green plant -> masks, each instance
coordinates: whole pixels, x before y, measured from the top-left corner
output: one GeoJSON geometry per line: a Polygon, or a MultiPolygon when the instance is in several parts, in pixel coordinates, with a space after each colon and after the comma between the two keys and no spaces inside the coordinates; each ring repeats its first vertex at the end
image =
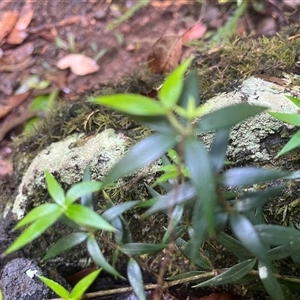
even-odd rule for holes
{"type": "MultiPolygon", "coordinates": [[[[296,263],[297,259],[296,254],[300,247],[300,231],[294,228],[264,223],[262,207],[284,187],[285,183],[277,184],[276,179],[281,181],[300,177],[298,172],[289,172],[251,167],[224,168],[230,127],[265,110],[265,107],[242,104],[226,107],[208,113],[209,106],[198,104],[199,94],[198,80],[196,72],[192,71],[184,77],[192,59],[188,59],[167,77],[160,91],[158,101],[141,95],[131,94],[121,94],[97,97],[92,101],[121,112],[152,130],[153,134],[135,144],[111,170],[102,182],[90,182],[89,171],[85,173],[84,182],[74,185],[65,193],[51,174],[45,173],[48,190],[55,203],[44,204],[36,208],[17,224],[16,228],[32,223],[8,249],[5,253],[10,253],[22,247],[37,237],[56,221],[63,216],[72,221],[71,225],[80,231],[62,238],[50,248],[44,259],[48,259],[85,241],[90,255],[101,268],[117,276],[121,276],[104,258],[97,240],[107,243],[114,249],[114,258],[122,253],[128,256],[127,275],[134,290],[140,300],[144,300],[145,296],[142,277],[137,256],[150,253],[154,254],[166,248],[171,253],[174,243],[190,261],[199,268],[199,272],[180,274],[180,282],[197,281],[195,287],[221,284],[254,282],[259,276],[265,289],[274,300],[291,299],[289,289],[283,284],[300,283],[300,278],[278,275],[271,262],[290,256],[296,263]],[[147,186],[152,198],[146,201],[130,201],[116,205],[106,196],[107,207],[101,216],[94,212],[91,193],[115,184],[116,181],[153,162],[164,156],[167,151],[171,161],[164,158],[164,173],[155,184],[160,185],[166,192],[161,194],[151,186],[147,186]],[[170,218],[161,243],[132,243],[130,227],[122,215],[126,211],[136,206],[146,208],[144,217],[157,212],[163,212],[170,218]],[[219,269],[205,252],[205,241],[214,240],[229,250],[236,258],[236,263],[224,269],[219,269]],[[215,135],[208,151],[198,136],[214,130],[215,135]],[[101,234],[102,230],[114,233],[114,243],[101,234]],[[273,186],[256,190],[254,186],[271,181],[273,186]],[[226,228],[230,229],[233,236],[223,232],[226,228]],[[80,198],[81,204],[74,204],[74,200],[80,198]],[[94,217],[96,222],[88,222],[94,217]],[[42,218],[47,214],[48,219],[42,218]]],[[[160,271],[158,283],[162,283],[166,270],[166,263],[160,271]]],[[[168,280],[178,280],[178,276],[168,280]]]]}
{"type": "Polygon", "coordinates": [[[67,36],[67,42],[61,39],[59,36],[55,37],[55,45],[59,48],[68,51],[72,53],[75,53],[76,51],[76,47],[75,38],[73,34],[72,33],[68,33],[67,36]]]}
{"type": "Polygon", "coordinates": [[[83,294],[84,294],[87,289],[92,283],[100,273],[101,270],[96,270],[83,278],[75,285],[73,289],[70,294],[63,286],[62,286],[58,283],[45,277],[40,275],[36,275],[37,277],[51,289],[59,296],[63,299],[66,300],[77,300],[82,299],[83,294]]]}
{"type": "MultiPolygon", "coordinates": [[[[282,121],[292,125],[299,126],[300,126],[300,115],[296,113],[295,114],[289,113],[269,112],[270,115],[282,121]]],[[[300,146],[300,130],[294,134],[288,142],[280,151],[276,157],[278,158],[278,157],[283,155],[300,146]]],[[[290,96],[286,96],[287,98],[300,108],[300,99],[290,96]]]]}

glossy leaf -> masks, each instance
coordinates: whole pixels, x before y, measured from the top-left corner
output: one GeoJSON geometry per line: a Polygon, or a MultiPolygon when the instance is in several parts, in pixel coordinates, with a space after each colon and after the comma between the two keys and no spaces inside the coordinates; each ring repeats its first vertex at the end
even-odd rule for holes
{"type": "Polygon", "coordinates": [[[47,260],[58,255],[79,244],[86,240],[88,236],[88,233],[84,232],[79,232],[77,233],[72,233],[59,239],[53,246],[51,246],[47,253],[44,257],[43,260],[47,260]]]}
{"type": "Polygon", "coordinates": [[[53,200],[59,205],[63,206],[65,202],[65,195],[64,191],[60,185],[56,180],[52,174],[51,174],[47,171],[45,171],[45,174],[47,186],[48,191],[53,200]]]}
{"type": "Polygon", "coordinates": [[[228,235],[223,232],[219,232],[216,237],[216,240],[229,250],[241,260],[245,260],[250,258],[253,257],[252,253],[242,244],[239,241],[228,235]]]}
{"type": "Polygon", "coordinates": [[[58,283],[52,280],[40,275],[36,275],[38,278],[52,290],[60,297],[64,299],[70,300],[70,295],[68,291],[62,286],[58,283]]]}
{"type": "Polygon", "coordinates": [[[110,108],[127,114],[142,116],[156,116],[164,114],[164,110],[161,106],[159,102],[150,98],[140,95],[127,93],[129,94],[119,94],[95,97],[92,101],[93,102],[110,108]]]}
{"type": "Polygon", "coordinates": [[[300,126],[300,115],[296,113],[296,114],[273,112],[269,112],[270,115],[286,123],[288,123],[292,125],[299,126],[300,126]]]}
{"type": "Polygon", "coordinates": [[[213,268],[212,267],[207,257],[205,257],[200,251],[198,247],[196,255],[193,254],[191,250],[192,250],[191,247],[192,246],[190,242],[187,242],[181,238],[177,238],[179,239],[176,239],[176,245],[184,256],[197,266],[205,270],[210,270],[213,268]]]}
{"type": "Polygon", "coordinates": [[[214,214],[217,196],[216,195],[216,189],[213,168],[208,154],[201,142],[197,140],[193,137],[191,137],[186,140],[185,145],[185,152],[184,159],[190,175],[191,180],[196,190],[197,195],[197,199],[200,203],[200,209],[202,210],[203,214],[207,221],[209,233],[214,231],[214,214]]]}
{"type": "MultiPolygon", "coordinates": [[[[82,196],[81,195],[80,202],[81,204],[88,207],[93,210],[94,210],[93,206],[93,202],[92,193],[88,193],[82,196]]],[[[83,182],[90,182],[91,180],[90,167],[88,166],[85,170],[83,178],[83,182]]]]}
{"type": "Polygon", "coordinates": [[[227,147],[229,136],[229,131],[230,130],[226,129],[225,130],[221,130],[217,131],[216,135],[212,143],[210,151],[210,157],[214,172],[217,173],[222,170],[225,161],[226,155],[227,147]]]}
{"type": "Polygon", "coordinates": [[[17,229],[34,221],[39,219],[47,217],[48,215],[59,211],[62,212],[63,212],[62,208],[58,205],[54,203],[46,203],[36,207],[29,212],[23,219],[18,222],[14,228],[15,229],[17,229]]]}
{"type": "Polygon", "coordinates": [[[165,195],[158,197],[158,201],[156,201],[153,205],[146,213],[147,214],[151,214],[160,211],[164,211],[172,208],[179,204],[183,203],[192,199],[196,196],[195,188],[189,183],[187,182],[185,183],[180,185],[176,187],[169,192],[165,195]]]}
{"type": "Polygon", "coordinates": [[[28,244],[32,241],[38,237],[54,223],[59,219],[62,214],[62,212],[61,211],[57,211],[53,213],[48,215],[47,218],[38,219],[33,223],[25,230],[22,233],[14,242],[5,252],[5,254],[8,254],[13,252],[19,249],[28,244]]]}
{"type": "Polygon", "coordinates": [[[287,184],[282,184],[277,186],[269,188],[263,191],[259,191],[245,194],[237,200],[234,206],[235,209],[240,212],[243,212],[255,209],[258,207],[262,207],[265,204],[273,197],[279,193],[286,185],[287,184]]]}
{"type": "Polygon", "coordinates": [[[120,218],[118,216],[111,221],[111,225],[117,230],[114,234],[114,239],[117,244],[121,244],[123,239],[123,225],[120,218]]]}
{"type": "Polygon", "coordinates": [[[69,204],[73,203],[75,201],[81,197],[85,195],[88,195],[101,189],[102,185],[100,182],[79,182],[71,187],[67,192],[66,195],[66,203],[69,204]]]}
{"type": "Polygon", "coordinates": [[[279,179],[288,176],[289,172],[285,172],[273,169],[264,169],[252,167],[242,167],[238,168],[233,168],[226,171],[220,176],[220,183],[226,186],[231,187],[236,187],[244,185],[251,185],[262,182],[279,179]]]}
{"type": "Polygon", "coordinates": [[[154,162],[158,159],[170,148],[176,143],[176,136],[172,135],[158,134],[146,138],[139,142],[130,149],[120,161],[117,165],[113,167],[113,168],[108,175],[104,180],[105,183],[110,183],[131,173],[138,169],[143,167],[154,162]]]}
{"type": "Polygon", "coordinates": [[[133,290],[135,294],[139,300],[146,300],[145,292],[143,282],[142,273],[138,264],[133,258],[130,258],[128,262],[127,269],[127,273],[128,279],[133,290]]]}
{"type": "Polygon", "coordinates": [[[70,294],[70,297],[75,300],[80,300],[85,292],[93,282],[99,275],[101,271],[101,269],[99,270],[97,270],[89,274],[82,279],[77,283],[73,289],[70,294]]]}
{"type": "Polygon", "coordinates": [[[163,84],[162,88],[160,89],[159,96],[160,101],[164,107],[168,108],[172,108],[179,100],[183,87],[184,83],[183,79],[185,73],[187,69],[191,63],[192,59],[187,59],[186,61],[181,64],[168,76],[163,84]]]}
{"type": "Polygon", "coordinates": [[[122,277],[117,270],[116,270],[107,262],[100,249],[94,236],[90,236],[87,241],[87,249],[94,262],[102,268],[109,273],[118,277],[122,277]]]}
{"type": "Polygon", "coordinates": [[[115,231],[116,229],[108,223],[105,219],[100,216],[94,211],[85,206],[78,204],[72,204],[68,206],[66,212],[65,210],[65,215],[72,220],[82,225],[89,226],[93,228],[109,231],[115,231]]]}
{"type": "Polygon", "coordinates": [[[202,117],[198,123],[197,128],[200,132],[214,130],[219,130],[228,129],[232,126],[246,119],[264,111],[266,107],[250,105],[243,103],[236,105],[232,106],[228,106],[212,112],[202,117]]]}
{"type": "Polygon", "coordinates": [[[137,205],[140,201],[136,200],[137,201],[127,201],[127,202],[116,205],[106,210],[102,215],[103,218],[109,222],[110,222],[117,217],[121,215],[125,212],[129,210],[133,207],[137,205]]]}
{"type": "Polygon", "coordinates": [[[168,246],[167,244],[159,244],[141,243],[129,243],[121,246],[120,249],[125,254],[133,256],[134,255],[139,255],[158,252],[162,250],[168,246]]]}
{"type": "Polygon", "coordinates": [[[199,284],[192,287],[203,287],[207,286],[224,284],[233,283],[240,279],[247,274],[252,270],[256,262],[256,259],[249,259],[247,260],[242,262],[230,268],[223,273],[217,276],[199,284]]]}
{"type": "Polygon", "coordinates": [[[291,138],[280,151],[276,157],[282,156],[283,155],[300,146],[300,131],[296,132],[291,138]]]}
{"type": "Polygon", "coordinates": [[[256,225],[255,228],[256,232],[260,235],[260,237],[266,244],[273,245],[282,245],[292,243],[300,242],[300,231],[294,228],[281,226],[277,225],[262,224],[260,225],[256,225]]]}
{"type": "Polygon", "coordinates": [[[254,227],[251,223],[245,216],[235,213],[230,216],[230,226],[234,234],[250,252],[252,252],[256,257],[265,262],[269,262],[267,255],[267,247],[262,242],[259,236],[254,227]]]}
{"type": "Polygon", "coordinates": [[[280,300],[284,299],[283,293],[280,286],[271,269],[261,261],[259,261],[258,266],[258,268],[259,276],[263,284],[265,289],[272,298],[274,300],[280,300]]]}
{"type": "MultiPolygon", "coordinates": [[[[291,256],[293,260],[293,256],[298,253],[299,253],[300,248],[300,244],[299,242],[295,243],[293,242],[288,245],[283,245],[273,248],[268,251],[268,254],[271,260],[277,260],[285,258],[291,256]]],[[[293,261],[295,262],[294,259],[293,261]]]]}

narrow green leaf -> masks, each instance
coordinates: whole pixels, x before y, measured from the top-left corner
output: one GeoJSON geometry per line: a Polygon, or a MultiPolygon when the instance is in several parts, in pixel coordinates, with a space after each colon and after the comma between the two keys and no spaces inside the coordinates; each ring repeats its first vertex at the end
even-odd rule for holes
{"type": "Polygon", "coordinates": [[[69,204],[73,203],[75,201],[79,198],[85,195],[88,195],[92,193],[100,190],[102,186],[102,183],[100,182],[79,182],[71,187],[67,192],[66,195],[66,203],[69,204]]]}
{"type": "Polygon", "coordinates": [[[124,278],[119,274],[119,272],[112,267],[106,260],[101,251],[94,236],[90,236],[87,241],[87,249],[94,262],[102,268],[109,273],[118,277],[124,278]]]}
{"type": "Polygon", "coordinates": [[[267,256],[267,252],[268,248],[262,242],[259,235],[256,231],[254,227],[248,219],[244,216],[237,213],[233,213],[230,217],[230,226],[234,234],[250,252],[252,252],[256,257],[265,262],[270,262],[267,256]]]}
{"type": "Polygon", "coordinates": [[[132,236],[129,225],[128,224],[122,215],[121,217],[120,215],[119,219],[121,220],[122,224],[122,234],[123,232],[122,238],[122,242],[123,244],[127,243],[131,243],[132,241],[132,236]]]}
{"type": "Polygon", "coordinates": [[[145,290],[144,290],[142,274],[139,266],[137,262],[132,258],[130,258],[130,259],[128,262],[127,269],[127,273],[128,279],[133,290],[135,294],[139,300],[146,300],[145,290]]]}
{"type": "Polygon", "coordinates": [[[183,87],[184,83],[183,79],[184,75],[192,60],[191,57],[177,67],[166,79],[159,93],[159,98],[163,106],[167,108],[173,108],[174,106],[179,100],[183,87]]]}
{"type": "Polygon", "coordinates": [[[300,146],[300,131],[296,132],[287,143],[280,151],[276,157],[282,156],[283,155],[300,146]]]}
{"type": "Polygon", "coordinates": [[[158,252],[162,250],[168,246],[167,244],[159,244],[141,243],[129,243],[121,246],[120,249],[125,254],[133,256],[134,255],[139,255],[158,252]]]}
{"type": "Polygon", "coordinates": [[[130,201],[116,205],[106,210],[102,215],[103,218],[109,222],[121,215],[125,212],[129,210],[133,207],[137,205],[140,201],[136,200],[137,201],[130,201]]]}
{"type": "Polygon", "coordinates": [[[282,245],[292,243],[300,243],[300,231],[294,228],[277,225],[261,224],[262,225],[258,225],[254,226],[256,231],[264,242],[265,243],[269,245],[282,245]]]}
{"type": "Polygon", "coordinates": [[[194,198],[195,198],[196,194],[195,189],[189,182],[186,182],[177,186],[165,195],[158,197],[158,199],[148,211],[147,209],[146,215],[152,214],[159,211],[164,211],[174,207],[179,204],[186,202],[194,198]]]}
{"type": "Polygon", "coordinates": [[[79,244],[86,240],[88,236],[88,233],[84,232],[79,232],[77,233],[72,233],[59,239],[53,246],[51,246],[47,253],[44,257],[43,260],[47,260],[58,255],[79,244]]]}
{"type": "Polygon", "coordinates": [[[140,95],[127,93],[129,94],[119,94],[95,97],[92,102],[103,105],[115,110],[120,111],[127,114],[142,116],[156,116],[164,114],[164,110],[161,106],[159,102],[150,98],[140,95]]]}
{"type": "MultiPolygon", "coordinates": [[[[94,210],[93,204],[93,200],[92,193],[88,193],[82,196],[81,195],[80,203],[85,206],[89,207],[90,209],[94,210]]],[[[83,182],[90,182],[91,180],[90,167],[88,166],[85,170],[83,178],[83,182]]]]}
{"type": "Polygon", "coordinates": [[[143,167],[154,162],[158,159],[170,148],[176,143],[176,135],[158,134],[160,135],[153,135],[142,140],[132,147],[110,172],[104,180],[106,184],[110,183],[131,173],[138,169],[143,167]]]}
{"type": "Polygon", "coordinates": [[[243,212],[255,209],[258,207],[262,207],[265,204],[273,197],[279,193],[286,185],[287,184],[282,184],[277,186],[268,188],[266,190],[262,191],[248,193],[239,198],[235,203],[234,207],[237,211],[242,212],[243,212]]]}
{"type": "Polygon", "coordinates": [[[201,118],[197,125],[198,131],[203,132],[213,130],[219,130],[228,129],[232,126],[244,120],[257,114],[262,112],[267,109],[266,107],[250,105],[243,103],[237,105],[225,107],[218,110],[212,112],[206,115],[201,118]]]}
{"type": "Polygon", "coordinates": [[[277,260],[285,258],[291,256],[293,260],[293,255],[299,253],[300,247],[300,242],[294,243],[293,242],[288,245],[283,245],[273,248],[268,251],[268,254],[271,260],[277,260]]]}
{"type": "Polygon", "coordinates": [[[63,206],[65,202],[65,195],[64,191],[60,185],[56,180],[52,174],[47,171],[45,171],[45,174],[47,186],[48,191],[53,200],[59,205],[63,206]]]}
{"type": "Polygon", "coordinates": [[[100,269],[93,272],[86,276],[77,283],[73,289],[70,294],[70,297],[75,300],[77,300],[81,299],[83,295],[88,288],[99,275],[101,271],[101,269],[100,269]]]}
{"type": "Polygon", "coordinates": [[[208,154],[201,142],[193,137],[186,139],[185,146],[185,152],[184,159],[189,172],[190,176],[192,182],[195,187],[197,194],[197,199],[200,203],[200,207],[203,212],[203,214],[207,221],[208,229],[210,233],[214,232],[214,214],[217,196],[216,195],[216,189],[213,168],[208,154]]]}
{"type": "Polygon", "coordinates": [[[242,244],[238,241],[232,237],[228,235],[223,232],[219,232],[216,237],[216,240],[229,250],[241,260],[245,260],[253,257],[252,253],[242,244]]]}
{"type": "Polygon", "coordinates": [[[259,276],[264,286],[264,287],[273,300],[280,300],[284,299],[283,293],[279,284],[271,269],[265,264],[261,261],[259,261],[258,266],[258,268],[259,276]]]}
{"type": "Polygon", "coordinates": [[[247,260],[242,262],[230,268],[223,273],[215,277],[208,280],[197,285],[193,286],[193,288],[198,287],[203,287],[207,286],[224,284],[233,283],[240,279],[247,274],[252,270],[256,262],[256,259],[249,259],[247,260]]]}
{"type": "Polygon", "coordinates": [[[67,300],[71,300],[69,292],[62,286],[58,283],[52,280],[40,275],[36,275],[38,278],[52,290],[60,297],[67,300]]]}
{"type": "Polygon", "coordinates": [[[300,126],[300,115],[298,114],[283,113],[275,112],[269,112],[270,115],[286,123],[297,126],[300,126]]]}
{"type": "Polygon", "coordinates": [[[223,167],[225,161],[226,155],[227,147],[229,136],[229,130],[227,129],[223,129],[225,130],[221,130],[217,131],[216,135],[212,143],[210,152],[210,156],[213,167],[215,173],[218,173],[223,167]]]}
{"type": "Polygon", "coordinates": [[[191,271],[187,272],[171,276],[166,278],[167,281],[173,281],[185,278],[192,277],[206,273],[208,271],[191,271]]]}
{"type": "Polygon", "coordinates": [[[32,241],[38,237],[48,228],[59,219],[63,212],[59,211],[55,211],[54,213],[48,215],[47,218],[38,219],[33,223],[25,230],[23,232],[17,239],[5,252],[5,254],[8,254],[13,252],[19,249],[28,244],[32,241]]]}
{"type": "Polygon", "coordinates": [[[204,256],[199,250],[199,248],[198,247],[196,255],[193,255],[191,247],[192,246],[191,241],[187,242],[181,238],[177,238],[179,239],[176,239],[176,245],[184,256],[187,258],[197,266],[205,270],[211,270],[212,268],[210,263],[207,257],[204,256]]]}
{"type": "Polygon", "coordinates": [[[279,179],[289,175],[291,172],[286,172],[273,169],[266,169],[251,167],[242,167],[238,168],[233,168],[226,171],[220,176],[220,183],[226,186],[231,187],[237,187],[243,185],[251,185],[262,182],[279,179]]]}
{"type": "Polygon", "coordinates": [[[300,107],[300,99],[298,98],[296,98],[292,96],[286,96],[289,100],[293,102],[296,106],[298,106],[299,109],[300,107]]]}
{"type": "Polygon", "coordinates": [[[18,222],[14,228],[14,230],[19,228],[32,222],[39,219],[44,218],[50,214],[60,211],[61,212],[63,212],[61,207],[58,205],[54,203],[45,203],[31,210],[23,219],[18,222]]]}
{"type": "Polygon", "coordinates": [[[65,212],[65,215],[72,220],[82,225],[90,226],[90,227],[108,231],[115,231],[116,229],[108,223],[105,219],[100,216],[94,211],[85,206],[78,204],[72,204],[67,207],[67,208],[65,212]]]}
{"type": "Polygon", "coordinates": [[[111,221],[111,225],[117,230],[114,234],[114,239],[117,244],[121,244],[122,243],[123,235],[123,225],[120,218],[118,216],[111,221]]]}

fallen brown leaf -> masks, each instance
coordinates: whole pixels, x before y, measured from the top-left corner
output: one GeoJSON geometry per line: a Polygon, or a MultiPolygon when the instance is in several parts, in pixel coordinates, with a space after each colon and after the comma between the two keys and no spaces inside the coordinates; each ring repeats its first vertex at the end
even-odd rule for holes
{"type": "Polygon", "coordinates": [[[59,60],[56,65],[59,69],[63,69],[70,68],[73,74],[77,75],[82,76],[89,74],[94,73],[98,71],[100,67],[99,66],[94,59],[91,58],[81,54],[69,54],[59,60]]]}
{"type": "Polygon", "coordinates": [[[26,31],[21,31],[14,28],[7,37],[6,39],[6,43],[14,45],[18,45],[22,43],[28,36],[28,32],[27,34],[26,31]]]}
{"type": "Polygon", "coordinates": [[[166,73],[171,71],[177,67],[180,61],[182,53],[182,37],[177,35],[173,36],[166,36],[161,38],[153,45],[151,50],[148,56],[148,65],[153,74],[161,74],[166,73]]]}
{"type": "Polygon", "coordinates": [[[185,44],[189,41],[199,39],[203,37],[207,29],[207,28],[204,24],[198,23],[196,23],[196,24],[185,32],[183,33],[182,38],[182,43],[185,44]]]}
{"type": "Polygon", "coordinates": [[[231,295],[225,292],[220,292],[222,293],[213,293],[208,296],[203,296],[205,297],[200,298],[200,300],[232,300],[232,299],[231,295]]]}
{"type": "Polygon", "coordinates": [[[18,17],[18,12],[14,11],[7,11],[0,14],[0,46],[2,43],[4,38],[11,32],[15,25],[17,21],[18,17]]]}
{"type": "Polygon", "coordinates": [[[22,8],[19,14],[19,17],[15,26],[15,29],[18,30],[22,31],[26,29],[29,25],[32,19],[34,11],[32,4],[28,2],[22,8]]]}

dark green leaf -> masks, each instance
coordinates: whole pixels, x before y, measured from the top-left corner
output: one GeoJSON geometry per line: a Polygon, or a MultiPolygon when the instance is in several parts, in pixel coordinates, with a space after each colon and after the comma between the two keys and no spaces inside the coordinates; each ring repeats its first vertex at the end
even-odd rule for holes
{"type": "Polygon", "coordinates": [[[132,241],[132,235],[128,224],[123,217],[124,216],[120,216],[119,219],[121,220],[122,224],[122,242],[123,244],[127,243],[131,243],[132,241]]]}
{"type": "Polygon", "coordinates": [[[193,137],[186,139],[185,146],[185,152],[184,159],[190,175],[191,180],[196,190],[197,195],[197,199],[200,203],[200,209],[202,210],[203,214],[207,221],[208,229],[210,233],[214,232],[214,214],[217,197],[216,194],[216,188],[215,184],[213,168],[208,154],[201,142],[197,140],[193,137]]]}
{"type": "Polygon", "coordinates": [[[216,237],[216,240],[229,250],[241,260],[243,260],[242,261],[250,258],[253,257],[252,253],[248,250],[238,241],[232,237],[228,235],[223,232],[219,232],[216,237]]]}
{"type": "MultiPolygon", "coordinates": [[[[90,209],[94,210],[93,203],[92,193],[88,193],[82,196],[81,195],[80,203],[85,206],[89,207],[90,209]]],[[[83,182],[90,182],[91,180],[90,167],[88,166],[85,170],[83,180],[83,182]]]]}
{"type": "Polygon", "coordinates": [[[45,171],[45,174],[47,186],[48,191],[53,200],[59,205],[63,206],[65,202],[65,195],[64,191],[52,174],[51,174],[47,171],[45,171]]]}
{"type": "Polygon", "coordinates": [[[258,207],[262,207],[265,204],[273,197],[279,193],[286,185],[287,184],[282,184],[277,186],[266,189],[266,190],[249,193],[246,194],[239,198],[235,203],[234,207],[237,211],[242,212],[249,211],[247,210],[252,210],[258,207]]]}
{"type": "Polygon", "coordinates": [[[140,201],[136,200],[138,201],[127,201],[127,202],[116,205],[106,210],[102,215],[103,218],[109,222],[110,222],[114,219],[138,204],[140,201]]]}
{"type": "Polygon", "coordinates": [[[67,207],[67,208],[65,212],[65,215],[72,220],[82,225],[89,226],[93,228],[95,228],[108,231],[115,231],[116,229],[108,223],[105,219],[100,216],[94,211],[85,206],[78,204],[72,204],[67,207]]]}
{"type": "Polygon", "coordinates": [[[109,273],[118,277],[122,277],[117,270],[116,270],[108,263],[104,257],[94,236],[90,236],[87,241],[87,249],[94,262],[102,268],[109,273]]]}
{"type": "Polygon", "coordinates": [[[164,211],[172,208],[179,204],[183,203],[192,199],[196,196],[195,188],[189,183],[188,182],[177,186],[165,195],[160,196],[157,201],[153,205],[146,213],[147,214],[151,214],[160,211],[164,211]]]}
{"type": "Polygon", "coordinates": [[[36,275],[38,278],[52,290],[60,297],[64,299],[70,299],[70,295],[68,291],[62,286],[58,283],[52,280],[42,276],[38,275],[36,275]]]}
{"type": "Polygon", "coordinates": [[[284,299],[293,300],[295,300],[295,298],[293,294],[290,289],[286,286],[282,284],[280,284],[280,287],[283,293],[284,299]]]}
{"type": "Polygon", "coordinates": [[[178,105],[186,109],[189,99],[191,99],[194,101],[194,105],[196,108],[199,104],[199,86],[197,72],[195,69],[188,74],[184,80],[184,83],[182,92],[179,100],[178,105]]]}
{"type": "Polygon", "coordinates": [[[287,143],[281,150],[276,157],[278,157],[287,153],[296,148],[300,146],[300,131],[299,131],[292,136],[292,137],[287,143]]]}
{"type": "Polygon", "coordinates": [[[55,203],[45,203],[31,210],[23,219],[18,222],[14,228],[15,229],[17,229],[34,221],[38,219],[44,218],[50,214],[60,211],[63,212],[61,207],[55,203]]]}
{"type": "Polygon", "coordinates": [[[137,262],[132,258],[130,258],[130,259],[128,262],[127,269],[127,273],[128,279],[133,290],[135,294],[139,300],[146,300],[146,299],[143,282],[142,274],[139,266],[137,262]]]}
{"type": "Polygon", "coordinates": [[[264,287],[273,300],[280,300],[284,299],[284,298],[280,285],[276,279],[271,269],[261,261],[259,261],[258,266],[258,268],[259,276],[264,286],[264,287]]]}
{"type": "Polygon", "coordinates": [[[218,110],[210,113],[202,117],[198,123],[197,127],[200,132],[214,130],[219,130],[228,129],[232,126],[244,120],[257,114],[262,112],[268,108],[260,106],[255,106],[247,104],[242,103],[237,105],[225,107],[218,110]]]}
{"type": "Polygon", "coordinates": [[[192,246],[190,242],[187,242],[181,238],[177,238],[179,239],[176,239],[176,245],[185,257],[187,258],[193,263],[197,266],[205,270],[210,270],[213,268],[212,267],[207,257],[204,256],[199,250],[199,248],[198,247],[196,255],[192,256],[193,255],[191,247],[192,246]]]}
{"type": "Polygon", "coordinates": [[[114,239],[117,244],[121,244],[122,243],[123,235],[123,228],[121,220],[119,217],[114,218],[111,222],[111,225],[118,230],[114,233],[114,239]]]}
{"type": "Polygon", "coordinates": [[[277,225],[261,224],[262,225],[258,225],[254,226],[256,231],[264,242],[265,243],[269,245],[282,245],[292,243],[300,243],[300,231],[294,228],[277,225]]]}
{"type": "Polygon", "coordinates": [[[262,242],[259,235],[256,231],[254,227],[251,223],[245,216],[235,213],[230,216],[230,226],[234,234],[250,252],[252,252],[256,257],[265,262],[269,262],[267,255],[267,247],[262,242]]]}
{"type": "Polygon", "coordinates": [[[233,168],[226,171],[222,174],[220,178],[220,182],[224,185],[230,187],[237,187],[243,185],[252,185],[257,183],[264,182],[281,178],[288,176],[289,172],[285,172],[273,169],[266,169],[251,167],[242,167],[238,168],[233,168]]]}
{"type": "Polygon", "coordinates": [[[131,173],[135,171],[140,168],[152,163],[162,156],[164,153],[176,143],[176,136],[172,135],[160,134],[158,135],[153,135],[142,140],[132,147],[125,155],[117,165],[113,167],[113,168],[108,175],[104,180],[105,183],[110,183],[131,173]]]}
{"type": "Polygon", "coordinates": [[[162,244],[134,243],[129,243],[121,246],[120,249],[125,254],[133,256],[134,255],[139,255],[158,252],[162,250],[168,246],[167,244],[162,244]]]}
{"type": "Polygon", "coordinates": [[[265,219],[263,211],[263,208],[259,207],[253,210],[249,210],[244,212],[243,215],[248,218],[250,222],[254,225],[263,224],[265,224],[265,219]]]}
{"type": "Polygon", "coordinates": [[[289,245],[283,245],[273,248],[272,249],[268,251],[270,259],[273,260],[277,260],[281,259],[291,256],[293,260],[293,255],[291,254],[296,254],[299,252],[300,248],[300,243],[298,242],[296,243],[292,243],[289,245]]]}
{"type": "Polygon", "coordinates": [[[233,283],[240,279],[252,270],[256,262],[256,259],[249,259],[247,260],[242,262],[230,268],[223,273],[215,277],[197,285],[193,286],[194,287],[203,287],[207,286],[224,284],[233,283]]]}
{"type": "Polygon", "coordinates": [[[217,131],[216,135],[212,143],[210,152],[210,156],[213,167],[215,173],[218,173],[222,168],[224,164],[226,156],[227,147],[229,136],[229,131],[230,130],[227,129],[223,130],[217,131]]]}
{"type": "Polygon", "coordinates": [[[288,123],[292,125],[299,126],[300,126],[300,115],[296,113],[296,114],[285,113],[273,112],[269,112],[270,115],[286,123],[288,123]]]}
{"type": "Polygon", "coordinates": [[[88,195],[92,193],[100,190],[102,186],[102,183],[100,182],[79,182],[71,187],[67,192],[66,195],[66,203],[69,204],[73,203],[75,201],[79,198],[85,195],[88,195]]]}
{"type": "Polygon", "coordinates": [[[47,260],[58,255],[75,246],[81,243],[87,239],[88,235],[88,233],[84,232],[80,232],[76,233],[72,233],[59,239],[53,246],[51,246],[47,253],[44,257],[43,260],[47,260]]]}
{"type": "Polygon", "coordinates": [[[98,276],[100,274],[101,270],[102,269],[98,270],[97,270],[89,274],[82,279],[77,283],[73,289],[70,294],[70,297],[75,300],[77,300],[81,299],[84,293],[98,276]]]}
{"type": "Polygon", "coordinates": [[[5,254],[8,254],[13,252],[19,249],[28,244],[32,241],[38,237],[47,229],[54,223],[59,219],[62,214],[62,212],[60,211],[56,211],[48,215],[47,218],[42,218],[37,220],[33,223],[25,230],[23,232],[17,239],[5,252],[5,254]]]}
{"type": "Polygon", "coordinates": [[[182,91],[184,82],[183,80],[184,75],[192,60],[193,59],[188,59],[184,62],[171,73],[166,79],[159,93],[159,98],[163,106],[167,108],[173,108],[174,106],[178,101],[182,91]]]}
{"type": "Polygon", "coordinates": [[[187,272],[176,275],[171,276],[167,278],[166,279],[166,280],[171,281],[173,281],[181,279],[190,277],[194,277],[198,275],[204,274],[208,271],[189,271],[191,272],[187,272]]]}
{"type": "Polygon", "coordinates": [[[164,114],[164,110],[161,106],[159,102],[150,98],[141,95],[135,94],[131,94],[119,94],[95,97],[92,101],[95,103],[103,105],[115,110],[120,111],[127,114],[142,116],[155,116],[164,114]]]}

